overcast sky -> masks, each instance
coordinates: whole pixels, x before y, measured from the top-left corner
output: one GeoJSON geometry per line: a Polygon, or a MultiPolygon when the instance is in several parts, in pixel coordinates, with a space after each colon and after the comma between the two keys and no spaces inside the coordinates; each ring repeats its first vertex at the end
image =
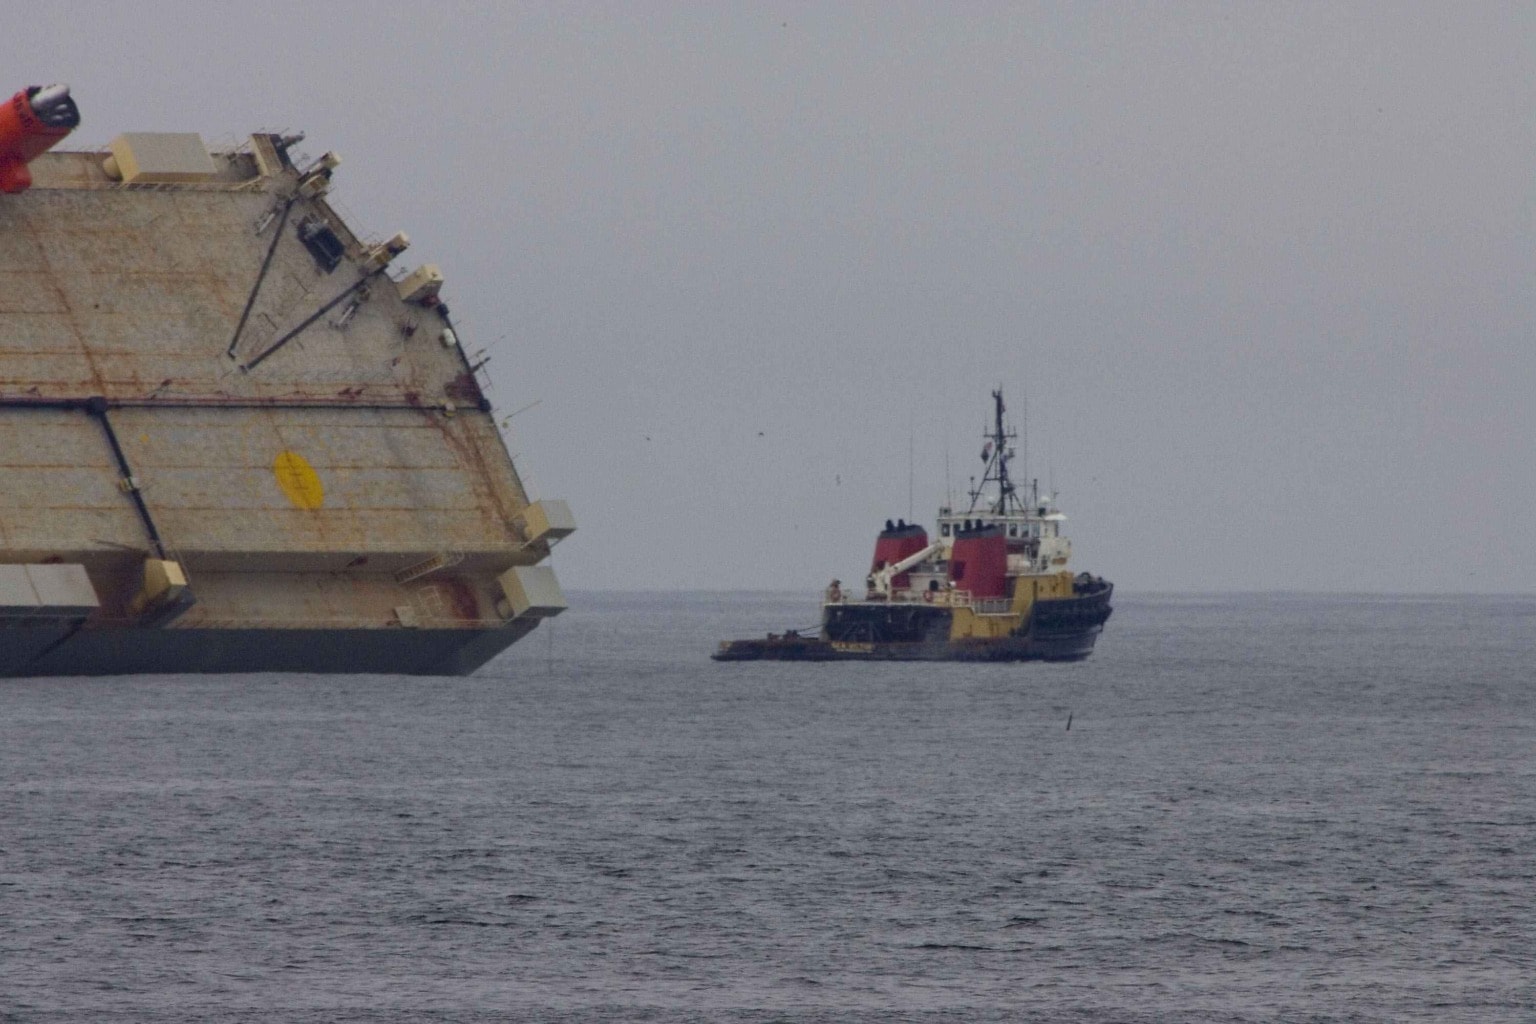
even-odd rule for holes
{"type": "Polygon", "coordinates": [[[0,39],[10,86],[68,80],[85,119],[74,141],[88,147],[128,130],[200,131],[212,146],[258,130],[305,129],[307,152],[340,151],[336,198],[361,230],[412,235],[406,263],[438,262],[469,349],[489,348],[495,401],[511,420],[508,442],[535,496],[569,498],[581,527],[554,559],[566,588],[817,589],[833,576],[862,578],[883,519],[914,513],[923,522],[976,471],[989,390],[1001,383],[1028,439],[1029,472],[1059,491],[1075,544],[1075,563],[1132,590],[1530,591],[1536,588],[1536,69],[1536,4],[689,5],[535,6],[327,3],[35,4],[0,39]]]}

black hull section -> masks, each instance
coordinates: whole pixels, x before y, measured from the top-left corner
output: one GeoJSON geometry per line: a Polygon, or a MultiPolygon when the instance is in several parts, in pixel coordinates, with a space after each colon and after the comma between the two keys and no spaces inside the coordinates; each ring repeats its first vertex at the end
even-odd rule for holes
{"type": "Polygon", "coordinates": [[[1041,601],[1022,627],[1009,636],[992,639],[949,640],[952,614],[948,607],[912,604],[857,603],[827,606],[822,636],[816,638],[790,635],[726,642],[711,657],[718,661],[782,660],[787,661],[1079,661],[1089,656],[1111,612],[1112,584],[1098,582],[1091,591],[1067,600],[1041,601]]]}
{"type": "Polygon", "coordinates": [[[492,630],[456,629],[152,629],[108,628],[68,633],[55,627],[0,628],[0,677],[265,672],[466,676],[532,630],[539,620],[529,619],[492,630]]]}
{"type": "Polygon", "coordinates": [[[1103,580],[1093,580],[1089,591],[1069,600],[1042,602],[1036,605],[1029,629],[1029,637],[1038,657],[1047,660],[1080,660],[1090,655],[1097,638],[1112,613],[1110,602],[1114,585],[1103,580]]]}
{"type": "Polygon", "coordinates": [[[842,643],[813,639],[786,641],[779,639],[730,641],[710,656],[717,661],[904,661],[965,662],[1080,661],[1089,656],[1102,627],[1095,627],[1092,631],[1039,643],[1011,638],[995,640],[925,644],[882,643],[864,644],[842,643]]]}
{"type": "Polygon", "coordinates": [[[933,646],[947,644],[951,629],[952,613],[948,607],[913,603],[884,604],[878,603],[829,604],[824,610],[822,639],[839,643],[865,643],[933,646]]]}

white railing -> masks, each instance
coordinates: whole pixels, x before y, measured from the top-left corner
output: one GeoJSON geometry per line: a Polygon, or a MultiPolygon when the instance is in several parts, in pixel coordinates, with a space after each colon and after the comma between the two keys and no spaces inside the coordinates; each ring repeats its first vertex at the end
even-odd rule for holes
{"type": "Polygon", "coordinates": [[[1012,601],[1008,598],[992,598],[974,599],[969,590],[923,590],[919,591],[896,591],[883,600],[866,595],[862,600],[843,592],[835,596],[829,593],[825,597],[825,604],[876,603],[926,605],[969,608],[977,614],[988,615],[1001,615],[1012,614],[1012,601]]]}

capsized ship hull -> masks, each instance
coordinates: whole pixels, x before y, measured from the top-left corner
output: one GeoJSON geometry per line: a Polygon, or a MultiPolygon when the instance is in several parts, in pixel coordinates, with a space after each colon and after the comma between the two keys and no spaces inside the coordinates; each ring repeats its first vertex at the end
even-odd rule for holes
{"type": "Polygon", "coordinates": [[[471,671],[566,606],[546,558],[575,525],[563,501],[531,499],[505,447],[479,374],[485,360],[468,352],[441,296],[442,276],[433,265],[395,269],[410,241],[402,233],[380,241],[358,235],[327,200],[339,158],[297,156],[299,137],[257,134],[230,151],[211,152],[192,134],[126,133],[95,153],[52,150],[80,119],[66,86],[17,93],[0,130],[0,675],[290,671],[461,674],[471,671]]]}
{"type": "Polygon", "coordinates": [[[383,631],[372,629],[168,629],[154,631],[104,628],[74,633],[64,644],[55,630],[0,628],[0,676],[93,676],[134,674],[287,672],[328,674],[467,675],[534,628],[533,620],[497,630],[429,629],[383,631]]]}

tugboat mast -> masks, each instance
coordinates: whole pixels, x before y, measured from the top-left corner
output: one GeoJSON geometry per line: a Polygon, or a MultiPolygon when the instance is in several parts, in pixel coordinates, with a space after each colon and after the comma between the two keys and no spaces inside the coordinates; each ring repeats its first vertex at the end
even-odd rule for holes
{"type": "Polygon", "coordinates": [[[982,481],[969,492],[971,503],[969,511],[976,512],[983,499],[987,484],[996,482],[998,490],[995,502],[989,500],[985,510],[997,515],[1024,514],[1025,510],[1009,474],[1009,462],[1015,453],[1010,443],[1018,437],[1017,431],[1005,426],[1003,417],[1005,410],[1001,387],[991,392],[994,403],[994,422],[991,432],[985,435],[986,443],[981,456],[986,464],[982,481]]]}

